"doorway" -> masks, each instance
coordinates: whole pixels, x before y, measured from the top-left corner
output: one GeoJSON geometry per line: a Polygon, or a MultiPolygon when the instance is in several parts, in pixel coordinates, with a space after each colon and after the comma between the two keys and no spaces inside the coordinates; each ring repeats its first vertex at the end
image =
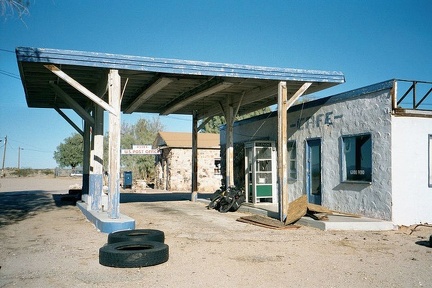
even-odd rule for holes
{"type": "Polygon", "coordinates": [[[321,200],[322,196],[321,189],[321,139],[315,139],[311,140],[307,140],[306,143],[306,189],[308,197],[308,202],[314,204],[321,205],[321,200]]]}

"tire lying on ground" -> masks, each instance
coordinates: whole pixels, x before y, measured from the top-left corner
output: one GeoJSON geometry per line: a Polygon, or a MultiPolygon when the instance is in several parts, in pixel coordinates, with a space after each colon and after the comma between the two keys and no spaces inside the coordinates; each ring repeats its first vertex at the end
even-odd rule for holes
{"type": "Polygon", "coordinates": [[[129,230],[113,232],[108,235],[108,244],[129,241],[143,242],[144,241],[154,241],[164,243],[165,237],[164,232],[159,230],[151,229],[137,229],[133,230],[129,230]]]}
{"type": "Polygon", "coordinates": [[[154,241],[145,241],[141,242],[131,241],[126,242],[121,242],[105,245],[99,249],[99,263],[105,266],[123,268],[133,268],[157,265],[168,261],[169,255],[169,246],[163,243],[154,241]]]}

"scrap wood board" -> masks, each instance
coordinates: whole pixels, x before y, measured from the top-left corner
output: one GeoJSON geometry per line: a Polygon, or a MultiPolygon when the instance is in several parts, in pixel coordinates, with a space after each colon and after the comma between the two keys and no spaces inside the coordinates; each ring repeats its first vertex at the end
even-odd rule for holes
{"type": "Polygon", "coordinates": [[[252,215],[248,216],[244,216],[237,219],[240,222],[252,224],[258,226],[272,229],[276,229],[280,230],[285,229],[296,229],[300,228],[300,226],[294,225],[286,225],[283,223],[275,219],[258,215],[252,215]]]}

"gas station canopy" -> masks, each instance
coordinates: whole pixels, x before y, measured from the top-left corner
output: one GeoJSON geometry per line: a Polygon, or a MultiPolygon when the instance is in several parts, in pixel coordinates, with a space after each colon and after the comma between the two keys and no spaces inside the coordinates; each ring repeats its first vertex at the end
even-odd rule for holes
{"type": "Polygon", "coordinates": [[[162,115],[175,114],[195,115],[199,119],[223,114],[223,107],[228,99],[231,99],[231,105],[238,106],[238,115],[248,113],[277,103],[277,89],[279,81],[286,81],[288,95],[293,94],[306,82],[312,83],[304,94],[309,94],[346,82],[342,72],[278,68],[168,59],[55,49],[17,47],[16,54],[28,106],[34,108],[46,108],[67,109],[72,107],[53,89],[53,84],[61,89],[84,109],[89,103],[89,99],[75,88],[58,77],[54,70],[60,70],[102,99],[106,98],[107,75],[111,68],[120,71],[122,93],[121,111],[125,113],[141,112],[148,113],[158,113],[162,115]]]}
{"type": "Polygon", "coordinates": [[[192,200],[197,201],[197,148],[198,120],[223,115],[227,124],[226,134],[227,142],[226,149],[225,174],[226,187],[234,186],[233,147],[233,125],[236,116],[255,111],[262,108],[277,104],[278,114],[278,177],[279,209],[281,222],[286,220],[288,209],[288,193],[286,168],[287,112],[290,106],[301,96],[319,91],[344,82],[344,75],[340,72],[266,67],[132,56],[65,50],[20,47],[15,50],[28,106],[32,108],[53,108],[83,135],[84,143],[84,161],[83,196],[86,195],[87,210],[92,211],[101,211],[103,156],[103,110],[108,111],[109,121],[109,202],[108,213],[111,219],[120,219],[119,207],[120,159],[120,125],[121,113],[158,113],[162,115],[176,114],[193,115],[192,128],[192,200]],[[85,127],[82,132],[60,109],[72,109],[84,119],[85,127]],[[91,125],[94,131],[90,135],[91,125]]]}

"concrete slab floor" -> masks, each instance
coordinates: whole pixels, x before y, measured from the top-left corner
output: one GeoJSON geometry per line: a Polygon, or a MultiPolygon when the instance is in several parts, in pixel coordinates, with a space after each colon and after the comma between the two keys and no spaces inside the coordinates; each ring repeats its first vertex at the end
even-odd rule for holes
{"type": "MultiPolygon", "coordinates": [[[[397,230],[397,225],[394,225],[391,221],[386,221],[364,217],[359,217],[361,218],[336,215],[328,215],[328,220],[315,220],[307,216],[303,217],[294,224],[316,228],[322,230],[329,230],[374,231],[380,231],[397,230]]],[[[276,219],[279,219],[278,204],[264,203],[253,204],[249,203],[245,203],[239,208],[239,212],[242,212],[266,216],[276,219]]]]}

